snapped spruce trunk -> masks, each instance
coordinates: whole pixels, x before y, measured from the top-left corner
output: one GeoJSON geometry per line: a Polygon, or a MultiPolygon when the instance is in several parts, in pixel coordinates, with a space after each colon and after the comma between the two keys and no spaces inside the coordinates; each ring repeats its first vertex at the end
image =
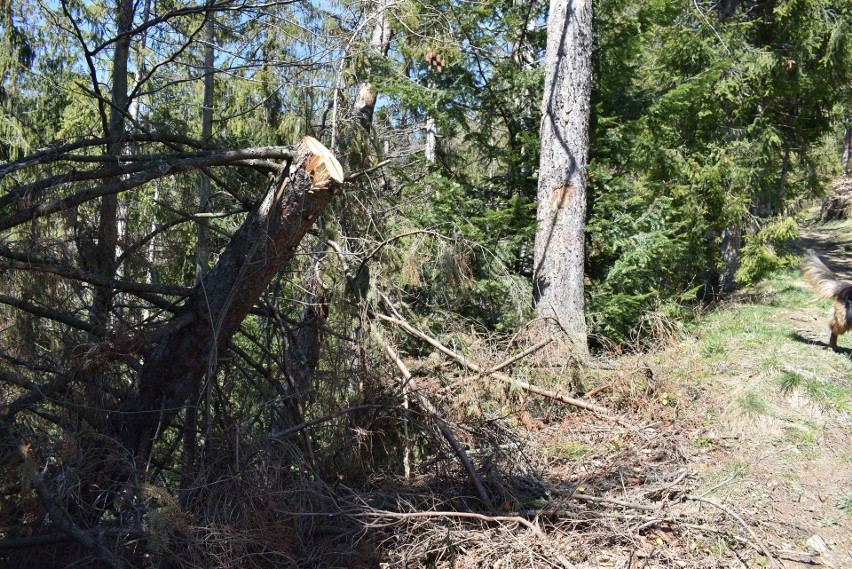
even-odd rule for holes
{"type": "Polygon", "coordinates": [[[215,364],[216,359],[274,277],[293,257],[300,242],[343,181],[342,170],[334,156],[314,138],[306,137],[297,149],[295,158],[281,176],[271,184],[263,200],[249,215],[217,262],[173,319],[189,322],[166,336],[146,359],[138,380],[121,409],[112,419],[126,448],[139,458],[146,460],[154,440],[182,408],[190,394],[195,393],[208,367],[215,364]]]}

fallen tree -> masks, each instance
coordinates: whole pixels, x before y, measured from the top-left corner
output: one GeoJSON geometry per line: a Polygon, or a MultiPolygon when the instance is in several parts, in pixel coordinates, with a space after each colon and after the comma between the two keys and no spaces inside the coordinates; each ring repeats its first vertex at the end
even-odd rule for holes
{"type": "Polygon", "coordinates": [[[174,418],[190,395],[196,390],[206,371],[215,366],[216,359],[274,277],[292,258],[303,237],[343,182],[342,168],[334,156],[317,140],[307,136],[299,146],[291,163],[269,187],[262,201],[249,215],[213,268],[173,318],[180,320],[191,314],[191,321],[162,339],[146,360],[137,382],[111,421],[125,447],[144,462],[150,454],[154,437],[174,418]]]}

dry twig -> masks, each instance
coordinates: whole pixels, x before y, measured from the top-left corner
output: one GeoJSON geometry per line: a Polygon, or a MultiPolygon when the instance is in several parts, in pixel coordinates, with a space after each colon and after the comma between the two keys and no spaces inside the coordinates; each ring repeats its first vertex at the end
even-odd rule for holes
{"type": "Polygon", "coordinates": [[[373,330],[374,337],[379,343],[383,344],[387,355],[400,371],[406,383],[416,394],[421,405],[435,420],[441,433],[450,445],[464,467],[472,481],[479,497],[485,507],[489,510],[493,510],[493,506],[482,481],[472,463],[445,420],[441,417],[437,409],[422,392],[408,369],[388,342],[382,338],[378,331],[373,330]]]}
{"type": "Polygon", "coordinates": [[[518,516],[490,516],[482,514],[470,512],[448,511],[432,511],[410,512],[404,513],[379,510],[374,510],[358,514],[358,516],[373,517],[383,517],[400,519],[423,518],[437,517],[444,518],[461,518],[476,519],[488,522],[507,523],[516,523],[524,526],[531,530],[538,537],[543,538],[544,535],[539,527],[525,518],[518,516]]]}
{"type": "Polygon", "coordinates": [[[708,504],[722,511],[734,519],[747,531],[764,555],[772,562],[774,567],[785,567],[771,552],[765,543],[738,514],[725,506],[715,501],[699,496],[687,496],[687,499],[708,504]]]}
{"type": "Polygon", "coordinates": [[[479,374],[490,376],[518,388],[574,406],[591,411],[623,425],[621,420],[611,416],[608,409],[579,399],[566,396],[555,391],[545,389],[515,378],[501,372],[486,370],[469,359],[457,353],[413,326],[405,320],[399,317],[393,317],[379,313],[374,313],[375,317],[398,326],[410,334],[426,342],[465,367],[479,374]]]}

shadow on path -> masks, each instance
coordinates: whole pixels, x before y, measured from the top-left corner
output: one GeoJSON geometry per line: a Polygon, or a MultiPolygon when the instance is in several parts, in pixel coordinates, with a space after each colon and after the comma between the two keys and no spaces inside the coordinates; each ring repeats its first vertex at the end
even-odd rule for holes
{"type": "Polygon", "coordinates": [[[801,229],[799,243],[803,250],[812,249],[837,275],[841,280],[852,281],[852,236],[848,229],[834,229],[824,228],[818,225],[809,225],[801,229]]]}
{"type": "MultiPolygon", "coordinates": [[[[797,330],[790,333],[790,337],[795,341],[806,344],[821,347],[830,350],[828,342],[804,335],[811,332],[807,330],[797,330]]],[[[842,354],[852,359],[852,348],[837,347],[836,353],[842,354]]]]}

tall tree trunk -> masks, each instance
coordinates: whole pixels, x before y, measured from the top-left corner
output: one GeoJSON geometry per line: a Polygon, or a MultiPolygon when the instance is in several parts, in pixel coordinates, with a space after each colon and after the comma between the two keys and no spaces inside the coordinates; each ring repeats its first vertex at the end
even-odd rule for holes
{"type": "MultiPolygon", "coordinates": [[[[146,54],[148,31],[144,30],[141,34],[137,49],[136,57],[137,61],[134,76],[134,89],[142,82],[147,71],[146,54]]],[[[156,250],[156,236],[151,238],[145,248],[145,282],[149,284],[153,282],[152,268],[154,261],[154,254],[156,250]]],[[[130,102],[130,116],[135,126],[139,127],[140,117],[141,92],[137,94],[130,102]]],[[[149,21],[152,0],[145,0],[144,5],[142,19],[143,24],[149,21]]],[[[159,183],[155,182],[153,186],[154,192],[152,202],[156,203],[159,198],[159,183]]],[[[155,232],[157,225],[156,217],[152,215],[149,225],[151,233],[155,232]]],[[[147,320],[151,313],[145,307],[142,311],[142,321],[147,320]]],[[[136,154],[136,148],[131,151],[136,154]]]]}
{"type": "Polygon", "coordinates": [[[584,311],[584,237],[591,78],[592,12],[591,0],[551,0],[549,15],[541,130],[541,153],[538,184],[538,226],[535,245],[534,296],[536,312],[541,317],[553,318],[571,339],[580,355],[585,356],[588,352],[584,311]]]}
{"type": "MultiPolygon", "coordinates": [[[[108,153],[119,161],[125,146],[120,140],[124,132],[125,114],[128,109],[128,63],[131,35],[127,33],[132,27],[133,13],[133,0],[118,0],[117,9],[117,40],[114,45],[112,76],[111,103],[107,135],[112,141],[108,147],[108,153]]],[[[102,278],[108,281],[114,278],[116,271],[116,249],[118,245],[118,198],[115,194],[101,197],[100,208],[100,215],[95,252],[95,265],[102,278]]],[[[95,288],[92,306],[90,311],[92,322],[104,331],[109,328],[113,299],[113,290],[108,286],[95,288]]]]}
{"type": "MultiPolygon", "coordinates": [[[[198,416],[199,405],[203,405],[204,413],[204,425],[208,430],[211,426],[210,415],[210,387],[216,373],[216,361],[209,361],[201,385],[201,392],[193,393],[193,400],[187,405],[184,425],[183,486],[188,488],[192,483],[197,448],[198,416]]],[[[206,16],[204,35],[204,82],[202,112],[202,142],[207,145],[212,138],[214,87],[215,25],[215,13],[211,11],[206,16]]],[[[197,226],[196,272],[196,283],[201,286],[209,268],[210,246],[209,230],[206,220],[200,219],[197,226]]],[[[207,213],[210,194],[210,177],[203,169],[200,174],[200,181],[198,199],[198,213],[207,213]]],[[[204,438],[205,444],[209,444],[211,438],[209,434],[204,438]]]]}
{"type": "Polygon", "coordinates": [[[845,130],[843,146],[843,151],[841,159],[841,165],[844,175],[848,177],[850,174],[850,159],[852,156],[852,117],[847,117],[845,125],[845,130]]]}
{"type": "MultiPolygon", "coordinates": [[[[204,83],[202,117],[202,141],[205,145],[211,142],[212,136],[214,85],[215,27],[215,14],[211,11],[207,16],[204,33],[204,83]]],[[[210,252],[209,229],[206,222],[202,220],[198,223],[196,263],[196,279],[200,284],[208,270],[210,252]]],[[[208,203],[210,196],[210,179],[206,172],[202,169],[200,181],[198,213],[204,213],[208,212],[208,203]]]]}
{"type": "MultiPolygon", "coordinates": [[[[386,57],[390,46],[391,31],[389,23],[388,10],[389,0],[378,0],[374,15],[376,22],[371,34],[369,45],[372,52],[382,57],[386,57]]],[[[377,90],[374,84],[367,78],[359,84],[358,92],[352,112],[363,130],[369,132],[371,127],[377,96],[377,90]]]]}
{"type": "Polygon", "coordinates": [[[297,149],[295,157],[286,172],[270,186],[263,200],[250,214],[206,277],[172,320],[174,326],[183,325],[174,330],[154,348],[145,362],[137,382],[112,420],[121,441],[137,458],[137,464],[145,464],[150,454],[155,437],[164,430],[183,407],[188,397],[196,392],[211,362],[215,361],[250,310],[276,274],[292,259],[300,242],[342,182],[342,169],[332,154],[317,141],[307,137],[297,149]]]}

